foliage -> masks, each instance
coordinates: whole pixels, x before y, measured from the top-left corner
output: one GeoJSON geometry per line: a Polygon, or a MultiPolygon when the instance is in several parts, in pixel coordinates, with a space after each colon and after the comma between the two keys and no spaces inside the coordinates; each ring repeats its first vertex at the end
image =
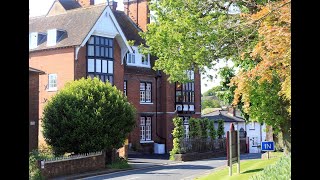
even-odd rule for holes
{"type": "Polygon", "coordinates": [[[201,103],[201,107],[202,109],[209,108],[217,108],[221,107],[219,100],[213,99],[212,99],[206,98],[208,99],[203,99],[203,101],[201,103]]]}
{"type": "Polygon", "coordinates": [[[108,165],[107,166],[108,168],[115,169],[126,169],[131,168],[131,165],[127,163],[129,162],[125,159],[121,157],[118,157],[115,161],[108,165]]]}
{"type": "Polygon", "coordinates": [[[37,160],[38,160],[37,157],[34,152],[31,152],[29,155],[29,179],[32,180],[42,180],[44,179],[42,175],[41,174],[40,170],[37,163],[38,163],[37,160]]]}
{"type": "Polygon", "coordinates": [[[224,130],[224,121],[222,120],[218,120],[218,124],[217,135],[220,140],[221,137],[222,139],[225,133],[224,130]]]}
{"type": "Polygon", "coordinates": [[[200,135],[201,131],[200,133],[201,130],[199,120],[200,119],[194,118],[191,117],[189,120],[189,137],[192,138],[199,138],[201,134],[200,135]]]}
{"type": "Polygon", "coordinates": [[[241,107],[240,109],[247,119],[251,118],[261,120],[267,116],[271,116],[277,113],[270,111],[257,110],[258,106],[252,105],[260,99],[264,100],[259,104],[267,105],[276,100],[275,104],[282,104],[281,112],[284,108],[287,113],[282,112],[265,123],[282,132],[286,147],[290,150],[291,144],[291,47],[291,0],[275,0],[271,1],[265,0],[252,1],[242,0],[237,1],[229,0],[214,1],[202,0],[163,0],[159,1],[151,1],[150,9],[155,12],[156,21],[148,25],[148,31],[141,33],[146,42],[147,48],[142,48],[144,52],[148,52],[159,58],[155,63],[154,69],[163,71],[169,76],[169,81],[173,82],[177,81],[184,82],[189,81],[184,72],[193,68],[203,71],[205,67],[211,70],[219,60],[232,60],[239,71],[231,80],[229,87],[235,90],[228,89],[223,95],[223,99],[230,102],[230,97],[234,97],[233,104],[241,107]],[[239,7],[240,12],[230,13],[231,4],[239,7]],[[262,91],[267,88],[277,88],[270,95],[262,91]]]}
{"type": "Polygon", "coordinates": [[[172,134],[174,139],[173,140],[173,148],[170,152],[170,159],[174,160],[174,155],[180,153],[181,153],[181,144],[180,144],[182,139],[184,135],[183,121],[181,117],[176,117],[173,119],[173,123],[175,127],[173,130],[172,134]]]}
{"type": "Polygon", "coordinates": [[[220,83],[221,87],[221,90],[217,92],[216,93],[218,98],[222,101],[227,104],[231,104],[233,100],[234,96],[234,91],[235,87],[229,85],[231,80],[231,78],[235,76],[235,73],[233,69],[227,66],[222,68],[221,68],[218,73],[221,79],[220,83]]]}
{"type": "Polygon", "coordinates": [[[120,148],[128,134],[133,129],[135,122],[135,109],[128,101],[121,91],[117,89],[109,83],[104,83],[97,78],[91,79],[90,78],[86,79],[83,78],[79,80],[67,83],[65,87],[56,94],[52,98],[44,108],[43,119],[43,133],[46,141],[52,148],[55,154],[60,155],[68,152],[72,152],[76,154],[81,153],[85,153],[95,151],[100,151],[104,149],[120,148]]]}
{"type": "Polygon", "coordinates": [[[203,93],[203,96],[217,96],[216,92],[217,94],[217,92],[222,90],[222,88],[219,84],[219,86],[215,86],[203,93]]]}
{"type": "Polygon", "coordinates": [[[208,131],[209,119],[207,118],[201,118],[200,120],[199,118],[200,128],[200,137],[205,139],[208,138],[208,131]]]}
{"type": "Polygon", "coordinates": [[[209,133],[209,137],[214,140],[215,138],[216,140],[216,135],[217,133],[214,126],[214,121],[209,121],[209,127],[208,125],[209,133]]]}
{"type": "Polygon", "coordinates": [[[280,160],[274,164],[267,167],[261,172],[251,177],[250,180],[271,180],[275,179],[280,180],[286,180],[291,179],[291,156],[290,154],[280,158],[280,160]]]}
{"type": "Polygon", "coordinates": [[[49,158],[53,158],[54,156],[51,152],[49,148],[47,147],[48,148],[44,148],[38,151],[39,150],[33,150],[33,151],[29,153],[29,179],[32,180],[44,180],[44,178],[41,174],[41,172],[38,166],[38,160],[49,159],[49,158]]]}

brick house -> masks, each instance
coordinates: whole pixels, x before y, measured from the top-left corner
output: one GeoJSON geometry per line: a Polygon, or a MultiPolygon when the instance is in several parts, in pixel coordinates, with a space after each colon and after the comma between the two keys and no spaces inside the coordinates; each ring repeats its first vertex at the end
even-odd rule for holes
{"type": "Polygon", "coordinates": [[[39,121],[39,75],[44,73],[43,71],[30,67],[29,68],[29,152],[38,148],[38,139],[39,121]]]}
{"type": "MultiPolygon", "coordinates": [[[[148,152],[153,152],[154,143],[164,144],[168,153],[172,148],[172,133],[173,127],[172,118],[178,115],[185,119],[185,128],[188,128],[188,118],[193,117],[199,118],[201,114],[200,74],[189,70],[188,75],[195,82],[185,84],[171,83],[167,82],[167,75],[160,71],[154,71],[152,67],[156,58],[149,55],[139,54],[138,45],[145,43],[138,33],[147,29],[147,25],[150,21],[148,16],[149,10],[146,0],[134,0],[124,1],[124,11],[117,11],[117,2],[103,3],[96,3],[92,0],[55,0],[47,15],[29,18],[29,62],[30,66],[43,70],[47,73],[39,76],[39,117],[41,117],[44,105],[48,99],[63,87],[66,82],[86,77],[98,77],[104,82],[108,81],[124,92],[128,99],[137,109],[136,127],[130,134],[128,138],[129,146],[148,152]],[[133,40],[134,44],[130,46],[128,40],[133,40]]],[[[39,131],[39,145],[44,143],[40,126],[39,131]]]]}

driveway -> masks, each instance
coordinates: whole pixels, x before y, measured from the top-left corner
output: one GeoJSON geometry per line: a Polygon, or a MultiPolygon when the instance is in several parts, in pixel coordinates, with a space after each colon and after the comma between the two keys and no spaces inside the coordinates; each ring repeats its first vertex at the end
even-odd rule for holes
{"type": "MultiPolygon", "coordinates": [[[[175,180],[180,179],[187,180],[191,179],[208,174],[215,170],[219,169],[226,166],[226,159],[225,157],[209,159],[196,161],[184,162],[177,162],[168,160],[169,155],[165,156],[150,155],[149,157],[145,156],[141,157],[129,157],[129,163],[140,169],[136,169],[125,171],[117,172],[88,177],[82,179],[89,180],[98,180],[109,179],[116,180],[125,179],[130,180],[139,179],[143,180],[152,179],[175,180]]],[[[255,153],[253,154],[247,154],[241,155],[240,159],[243,160],[253,159],[257,159],[261,158],[261,153],[255,153]]]]}

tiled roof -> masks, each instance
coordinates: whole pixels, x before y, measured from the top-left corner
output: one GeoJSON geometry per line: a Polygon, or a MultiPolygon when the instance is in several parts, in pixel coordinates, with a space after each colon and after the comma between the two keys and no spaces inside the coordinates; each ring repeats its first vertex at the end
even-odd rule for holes
{"type": "Polygon", "coordinates": [[[114,14],[121,28],[127,39],[128,40],[133,40],[135,41],[134,45],[146,44],[145,43],[145,42],[138,33],[138,32],[142,31],[126,14],[122,11],[113,11],[114,14]]]}
{"type": "Polygon", "coordinates": [[[98,4],[100,5],[91,6],[83,8],[78,8],[70,10],[65,13],[53,16],[41,16],[37,17],[29,18],[29,32],[46,32],[50,29],[59,29],[67,31],[67,36],[56,44],[55,46],[50,46],[49,48],[46,44],[46,41],[38,46],[38,47],[34,49],[30,49],[29,51],[34,51],[46,49],[65,47],[71,46],[80,45],[89,32],[92,28],[104,10],[105,10],[106,6],[105,4],[98,4]]]}
{"type": "Polygon", "coordinates": [[[243,118],[235,116],[228,115],[228,111],[218,110],[219,111],[215,111],[211,113],[206,114],[201,116],[203,118],[208,118],[209,120],[213,120],[217,121],[217,120],[221,119],[225,122],[245,122],[245,120],[243,118]]]}
{"type": "Polygon", "coordinates": [[[59,0],[59,1],[66,11],[67,10],[79,8],[82,6],[76,1],[74,0],[59,0]]]}

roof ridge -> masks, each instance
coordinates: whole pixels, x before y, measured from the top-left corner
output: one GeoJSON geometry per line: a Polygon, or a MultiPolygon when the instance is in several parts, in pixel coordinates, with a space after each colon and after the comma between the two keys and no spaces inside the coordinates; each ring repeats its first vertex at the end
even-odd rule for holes
{"type": "Polygon", "coordinates": [[[83,7],[67,10],[66,11],[66,12],[61,13],[54,15],[48,15],[50,16],[43,15],[46,17],[50,17],[62,15],[77,11],[90,9],[95,8],[102,6],[108,7],[106,6],[109,6],[102,3],[101,4],[86,6],[88,7],[83,7]]]}

